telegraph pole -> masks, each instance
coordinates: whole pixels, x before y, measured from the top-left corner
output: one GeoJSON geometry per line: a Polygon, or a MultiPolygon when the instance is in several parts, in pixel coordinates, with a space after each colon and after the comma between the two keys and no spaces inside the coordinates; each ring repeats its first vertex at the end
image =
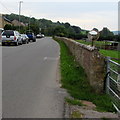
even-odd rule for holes
{"type": "Polygon", "coordinates": [[[30,24],[31,14],[29,17],[29,33],[30,31],[30,24]]]}
{"type": "Polygon", "coordinates": [[[19,1],[19,33],[20,31],[20,20],[21,8],[21,3],[23,3],[23,1],[19,1]]]}

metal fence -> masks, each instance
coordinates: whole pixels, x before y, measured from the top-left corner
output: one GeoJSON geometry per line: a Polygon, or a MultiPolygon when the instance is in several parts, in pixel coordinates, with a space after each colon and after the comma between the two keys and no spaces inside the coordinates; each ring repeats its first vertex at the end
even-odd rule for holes
{"type": "Polygon", "coordinates": [[[107,59],[107,72],[108,74],[106,84],[106,92],[111,96],[113,104],[115,108],[118,112],[119,114],[120,112],[120,64],[117,64],[119,63],[112,61],[114,60],[109,59],[111,58],[109,56],[107,59]]]}

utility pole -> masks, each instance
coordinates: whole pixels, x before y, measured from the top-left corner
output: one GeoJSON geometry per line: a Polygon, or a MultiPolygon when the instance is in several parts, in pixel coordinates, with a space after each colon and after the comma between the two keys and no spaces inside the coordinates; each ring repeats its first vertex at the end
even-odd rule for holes
{"type": "Polygon", "coordinates": [[[29,33],[30,31],[30,22],[31,16],[30,14],[29,21],[29,33]]]}
{"type": "Polygon", "coordinates": [[[23,3],[23,1],[19,1],[19,33],[20,31],[20,20],[21,8],[21,3],[23,3]]]}

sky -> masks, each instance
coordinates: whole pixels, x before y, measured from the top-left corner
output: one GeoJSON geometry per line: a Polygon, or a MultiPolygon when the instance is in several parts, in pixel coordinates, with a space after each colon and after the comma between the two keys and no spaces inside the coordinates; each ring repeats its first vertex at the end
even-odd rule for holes
{"type": "MultiPolygon", "coordinates": [[[[94,28],[99,28],[97,29],[102,30],[103,27],[107,27],[108,28],[112,31],[114,31],[118,30],[118,0],[75,0],[57,0],[59,1],[53,0],[44,0],[44,3],[43,0],[34,0],[34,3],[33,0],[22,0],[23,2],[21,8],[21,14],[27,16],[35,17],[35,18],[39,19],[43,18],[51,20],[54,22],[60,21],[61,22],[68,22],[72,25],[75,25],[80,27],[83,29],[90,30],[94,28]]],[[[0,3],[0,13],[7,14],[13,13],[18,14],[19,12],[19,0],[1,0],[0,3]]]]}

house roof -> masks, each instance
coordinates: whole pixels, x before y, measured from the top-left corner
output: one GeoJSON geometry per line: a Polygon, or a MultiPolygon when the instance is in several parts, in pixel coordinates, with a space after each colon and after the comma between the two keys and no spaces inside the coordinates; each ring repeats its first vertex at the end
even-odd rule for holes
{"type": "Polygon", "coordinates": [[[11,21],[4,16],[5,15],[0,13],[0,17],[1,17],[6,21],[10,23],[13,23],[11,21]]]}
{"type": "Polygon", "coordinates": [[[11,23],[12,23],[10,20],[3,16],[3,19],[8,22],[11,23]]]}

